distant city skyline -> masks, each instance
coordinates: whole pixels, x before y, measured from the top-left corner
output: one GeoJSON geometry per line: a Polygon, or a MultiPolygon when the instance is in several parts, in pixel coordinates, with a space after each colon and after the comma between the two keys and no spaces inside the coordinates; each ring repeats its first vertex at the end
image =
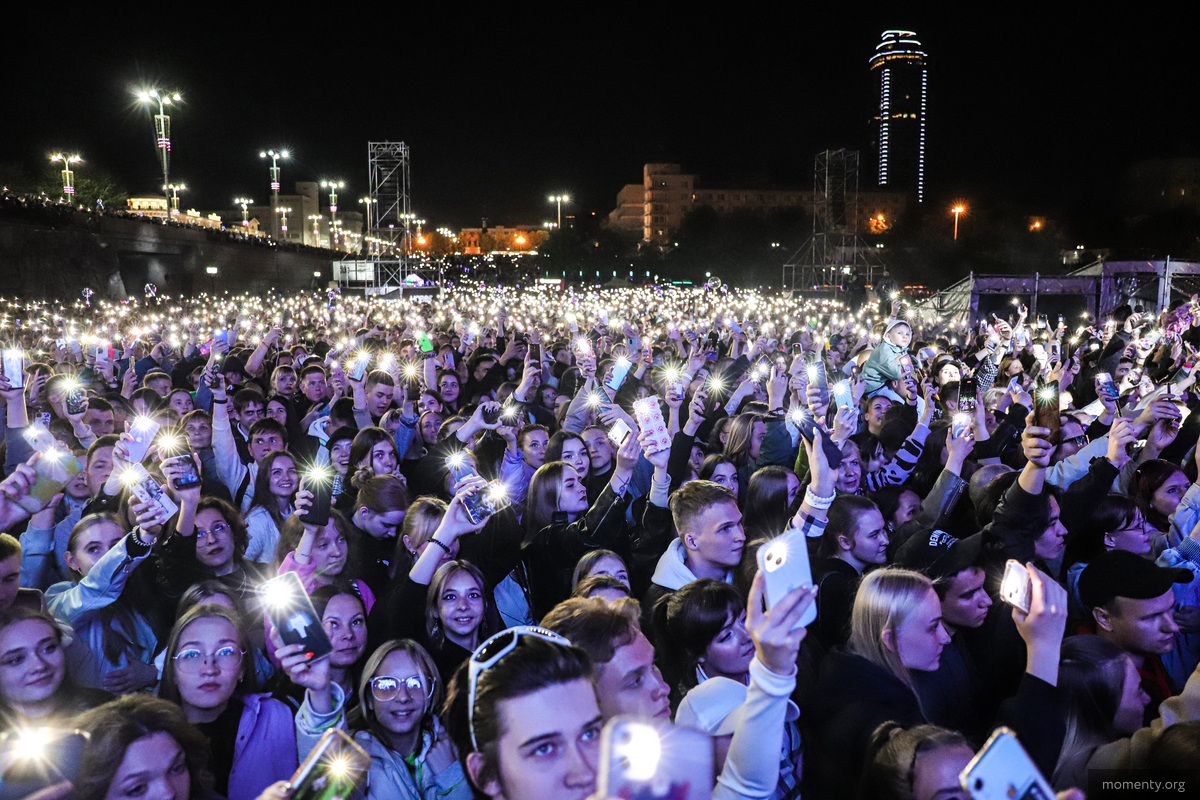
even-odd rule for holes
{"type": "Polygon", "coordinates": [[[214,18],[179,8],[151,14],[87,7],[73,13],[68,34],[39,20],[7,47],[6,60],[21,76],[0,86],[6,131],[0,139],[0,165],[43,169],[54,152],[83,154],[76,178],[103,167],[138,196],[162,189],[152,119],[134,92],[153,87],[180,92],[183,101],[172,111],[170,180],[188,186],[181,203],[204,210],[232,209],[237,196],[266,202],[271,178],[259,152],[287,146],[293,158],[281,164],[281,182],[342,180],[348,209],[367,191],[367,141],[405,141],[412,149],[413,210],[436,226],[512,225],[556,219],[548,196],[568,194],[562,215],[608,214],[621,187],[637,180],[646,163],[678,163],[714,187],[808,189],[816,152],[845,146],[869,155],[875,134],[870,56],[884,30],[914,31],[932,60],[925,203],[1017,204],[1046,215],[1089,212],[1117,193],[1129,162],[1200,154],[1200,131],[1180,77],[1190,74],[1190,44],[1183,26],[1141,17],[1121,23],[1048,7],[1033,15],[1007,10],[980,26],[936,9],[867,5],[848,11],[750,8],[718,19],[688,19],[669,7],[640,7],[637,17],[536,14],[480,25],[407,10],[397,18],[342,8],[327,22],[284,16],[268,19],[214,18]]]}

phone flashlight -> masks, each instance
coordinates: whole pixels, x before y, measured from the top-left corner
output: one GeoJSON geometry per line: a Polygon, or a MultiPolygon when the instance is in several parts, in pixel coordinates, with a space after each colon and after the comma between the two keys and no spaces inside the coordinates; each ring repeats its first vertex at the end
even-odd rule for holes
{"type": "Polygon", "coordinates": [[[648,781],[655,775],[662,755],[662,744],[657,730],[648,725],[634,722],[628,725],[625,731],[626,735],[619,743],[615,743],[616,753],[628,766],[627,776],[635,781],[648,781]]]}

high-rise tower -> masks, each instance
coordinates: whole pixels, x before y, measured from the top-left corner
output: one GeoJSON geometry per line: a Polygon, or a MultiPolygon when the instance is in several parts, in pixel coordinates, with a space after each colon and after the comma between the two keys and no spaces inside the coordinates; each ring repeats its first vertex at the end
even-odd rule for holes
{"type": "Polygon", "coordinates": [[[874,80],[879,104],[877,113],[878,183],[880,187],[914,193],[919,203],[924,201],[928,79],[927,56],[913,31],[888,30],[883,32],[881,40],[869,62],[874,80]]]}

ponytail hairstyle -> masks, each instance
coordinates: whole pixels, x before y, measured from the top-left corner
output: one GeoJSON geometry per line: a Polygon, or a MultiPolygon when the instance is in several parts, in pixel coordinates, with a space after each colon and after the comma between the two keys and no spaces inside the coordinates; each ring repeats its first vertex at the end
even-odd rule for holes
{"type": "Polygon", "coordinates": [[[416,561],[418,551],[435,533],[448,508],[448,504],[439,498],[424,496],[418,498],[409,506],[398,534],[392,563],[389,569],[389,576],[394,579],[398,576],[406,575],[416,561]]]}
{"type": "Polygon", "coordinates": [[[946,749],[958,747],[969,751],[973,749],[962,734],[930,724],[918,725],[907,730],[895,722],[884,722],[873,732],[867,751],[867,758],[860,782],[859,796],[879,800],[915,800],[914,786],[917,761],[924,756],[946,749]]]}

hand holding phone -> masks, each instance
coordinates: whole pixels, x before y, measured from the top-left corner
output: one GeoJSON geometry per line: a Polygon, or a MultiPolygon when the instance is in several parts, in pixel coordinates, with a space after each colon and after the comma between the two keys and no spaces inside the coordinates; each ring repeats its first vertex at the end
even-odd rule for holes
{"type": "Polygon", "coordinates": [[[967,765],[959,776],[960,786],[975,800],[1054,800],[1056,794],[1020,743],[1013,731],[1005,727],[996,729],[986,743],[967,765]]]}
{"type": "MultiPolygon", "coordinates": [[[[790,592],[802,587],[812,587],[813,583],[806,538],[800,529],[791,529],[776,537],[758,549],[756,556],[759,570],[763,575],[767,609],[775,608],[790,592]]],[[[799,619],[793,629],[806,627],[816,619],[817,609],[814,601],[799,619]]]]}
{"type": "Polygon", "coordinates": [[[276,629],[284,644],[302,644],[305,649],[305,654],[310,661],[327,656],[332,650],[332,645],[321,623],[321,618],[317,613],[296,572],[286,572],[259,585],[259,592],[269,620],[276,629]]]}
{"type": "Polygon", "coordinates": [[[609,798],[668,798],[672,800],[707,800],[711,799],[713,767],[713,745],[708,735],[694,728],[682,727],[618,715],[606,722],[601,735],[601,755],[596,784],[597,796],[609,798]]]}

